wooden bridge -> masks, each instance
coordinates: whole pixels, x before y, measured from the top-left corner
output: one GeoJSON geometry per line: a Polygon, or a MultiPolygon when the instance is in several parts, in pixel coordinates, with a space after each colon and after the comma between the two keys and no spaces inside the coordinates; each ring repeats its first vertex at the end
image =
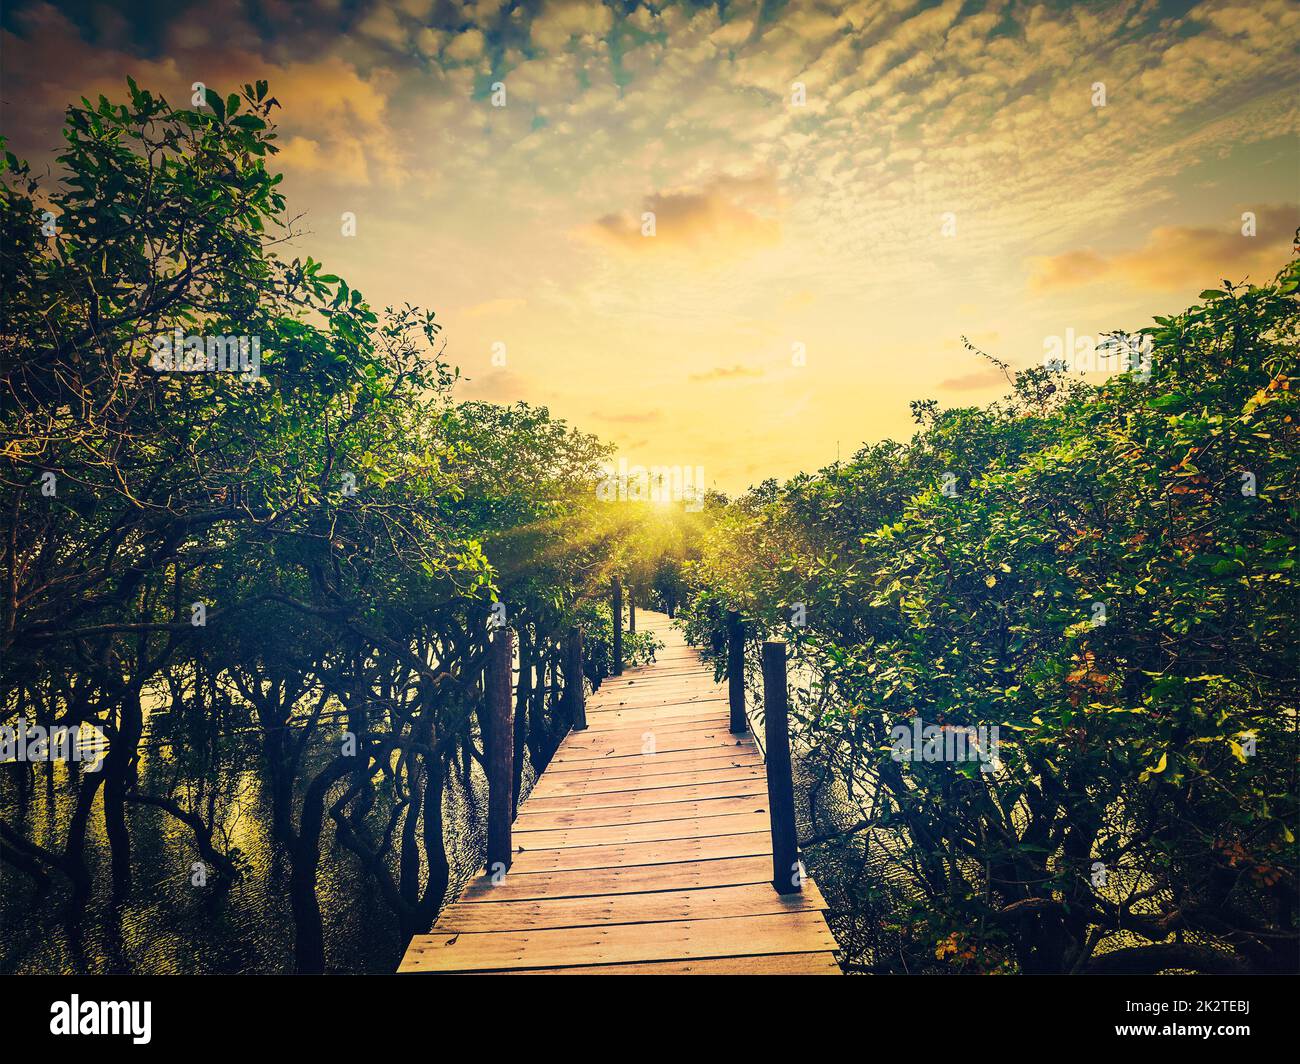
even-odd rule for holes
{"type": "MultiPolygon", "coordinates": [[[[531,974],[838,974],[835,942],[824,917],[825,901],[796,861],[788,747],[782,733],[768,739],[776,775],[772,793],[779,816],[770,816],[767,769],[753,737],[744,733],[743,686],[729,694],[664,615],[641,612],[642,624],[666,644],[654,664],[606,679],[585,707],[586,729],[571,731],[517,813],[512,834],[494,844],[510,859],[494,862],[490,829],[489,866],[440,917],[430,933],[412,938],[399,972],[531,974]],[[794,854],[796,872],[787,877],[787,861],[794,854]]],[[[779,727],[785,732],[784,646],[780,659],[779,727]]],[[[508,714],[508,684],[502,714],[508,714]]]]}

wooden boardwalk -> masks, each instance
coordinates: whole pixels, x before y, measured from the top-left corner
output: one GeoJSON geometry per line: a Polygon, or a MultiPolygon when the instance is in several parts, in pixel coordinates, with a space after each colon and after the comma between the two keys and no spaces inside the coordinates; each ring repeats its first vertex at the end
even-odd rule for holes
{"type": "Polygon", "coordinates": [[[727,688],[712,681],[712,671],[662,614],[639,612],[637,618],[666,644],[654,664],[607,679],[587,703],[588,730],[570,733],[517,814],[512,867],[498,884],[480,875],[440,917],[430,934],[413,937],[399,972],[545,974],[840,974],[832,953],[837,947],[823,914],[826,905],[812,879],[805,879],[802,893],[782,897],[774,888],[764,763],[752,737],[729,734],[727,688]]]}

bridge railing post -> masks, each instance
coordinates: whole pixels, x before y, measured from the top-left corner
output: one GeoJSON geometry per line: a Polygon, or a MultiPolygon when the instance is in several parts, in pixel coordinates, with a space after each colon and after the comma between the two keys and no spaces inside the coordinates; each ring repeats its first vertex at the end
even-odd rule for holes
{"type": "Polygon", "coordinates": [[[487,713],[486,717],[487,729],[484,736],[488,787],[487,871],[491,876],[508,871],[512,860],[511,820],[512,816],[513,736],[511,714],[512,633],[508,627],[498,628],[490,641],[486,674],[487,713]]]}
{"type": "Polygon", "coordinates": [[[565,672],[566,676],[566,695],[569,706],[569,720],[572,729],[576,731],[586,730],[585,696],[584,655],[581,628],[575,625],[569,629],[565,672]]]}
{"type": "Polygon", "coordinates": [[[621,579],[615,576],[613,583],[613,600],[612,604],[613,624],[613,675],[618,676],[623,674],[623,597],[621,579]]]}
{"type": "Polygon", "coordinates": [[[727,615],[727,632],[728,644],[727,664],[730,710],[730,731],[734,734],[745,734],[748,730],[748,723],[745,709],[745,679],[744,670],[745,634],[743,622],[739,611],[729,611],[727,615]]]}
{"type": "Polygon", "coordinates": [[[787,671],[786,644],[782,641],[766,641],[762,649],[762,666],[764,689],[765,754],[773,855],[773,886],[780,895],[799,893],[802,889],[802,869],[799,863],[795,817],[788,718],[787,671]]]}

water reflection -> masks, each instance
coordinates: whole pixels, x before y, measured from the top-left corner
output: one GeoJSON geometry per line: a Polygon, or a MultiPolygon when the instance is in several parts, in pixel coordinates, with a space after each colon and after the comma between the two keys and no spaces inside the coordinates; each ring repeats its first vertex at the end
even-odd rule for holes
{"type": "MultiPolygon", "coordinates": [[[[212,804],[220,848],[237,847],[245,874],[225,891],[212,876],[206,886],[195,886],[193,864],[201,860],[191,830],[160,808],[131,804],[129,810],[135,879],[128,899],[119,906],[112,903],[101,794],[92,813],[86,851],[95,889],[84,917],[74,925],[67,918],[68,889],[61,876],[53,875],[54,889],[39,898],[29,877],[0,861],[0,971],[7,973],[63,972],[188,974],[292,972],[294,967],[294,931],[288,892],[289,866],[273,837],[269,789],[255,758],[242,757],[217,769],[212,804]]],[[[328,970],[339,972],[393,972],[404,947],[395,918],[354,855],[336,842],[329,819],[323,832],[317,891],[321,906],[328,970]]],[[[3,766],[0,815],[40,845],[57,852],[63,847],[75,802],[75,766],[40,764],[3,766]],[[18,778],[26,771],[33,786],[24,810],[18,799],[18,778]]],[[[450,897],[481,869],[486,810],[486,785],[476,764],[467,788],[458,774],[449,772],[444,800],[447,857],[451,868],[450,897]]],[[[146,745],[139,768],[142,793],[168,793],[177,765],[170,747],[146,745]]],[[[390,809],[377,801],[376,822],[382,828],[390,809]]]]}

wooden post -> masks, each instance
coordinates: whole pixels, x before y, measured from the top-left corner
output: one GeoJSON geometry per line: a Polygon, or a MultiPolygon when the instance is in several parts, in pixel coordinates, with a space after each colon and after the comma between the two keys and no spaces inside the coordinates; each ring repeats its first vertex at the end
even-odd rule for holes
{"type": "Polygon", "coordinates": [[[574,626],[569,629],[568,640],[568,650],[566,662],[566,694],[569,704],[569,719],[573,730],[586,730],[588,726],[585,711],[585,679],[584,675],[582,633],[578,626],[574,626]]]}
{"type": "Polygon", "coordinates": [[[745,687],[744,664],[745,636],[743,623],[738,611],[729,611],[727,615],[728,649],[728,673],[730,712],[730,731],[734,734],[743,734],[749,731],[745,708],[745,687]]]}
{"type": "Polygon", "coordinates": [[[764,643],[762,651],[762,666],[764,686],[765,754],[770,813],[773,857],[773,884],[778,894],[800,893],[802,888],[802,875],[798,863],[798,857],[788,724],[786,645],[783,641],[769,641],[764,643]]]}
{"type": "Polygon", "coordinates": [[[528,629],[522,625],[517,635],[518,646],[519,668],[515,699],[512,755],[512,819],[517,817],[522,787],[522,773],[528,742],[528,702],[531,686],[531,668],[528,629]]]}
{"type": "Polygon", "coordinates": [[[636,616],[635,593],[635,586],[630,586],[628,590],[628,613],[629,619],[628,630],[632,633],[636,633],[636,616]]]}
{"type": "Polygon", "coordinates": [[[615,577],[613,583],[613,602],[612,606],[613,622],[613,675],[618,676],[623,673],[623,645],[622,641],[623,607],[622,585],[619,577],[615,577]]]}
{"type": "Polygon", "coordinates": [[[487,673],[487,731],[484,737],[488,785],[487,871],[489,875],[508,870],[512,859],[511,823],[512,819],[512,777],[513,743],[511,711],[512,633],[508,627],[500,627],[490,642],[487,673]]]}

